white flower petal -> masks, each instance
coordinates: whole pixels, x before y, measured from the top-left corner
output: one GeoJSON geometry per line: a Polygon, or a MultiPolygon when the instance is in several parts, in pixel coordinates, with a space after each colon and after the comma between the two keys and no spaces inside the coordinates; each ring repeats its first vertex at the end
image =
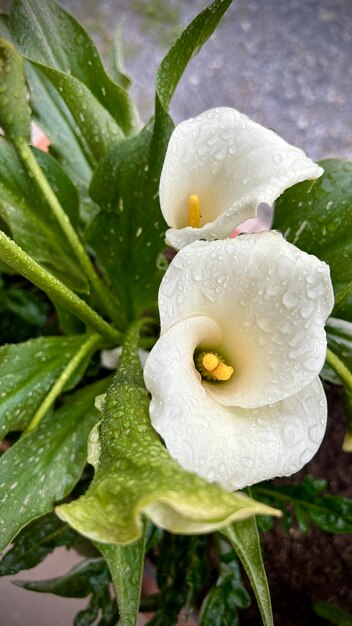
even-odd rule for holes
{"type": "Polygon", "coordinates": [[[178,249],[198,239],[213,240],[229,236],[233,229],[247,219],[255,217],[258,205],[263,202],[270,204],[289,187],[304,180],[318,178],[324,171],[307,157],[302,150],[292,146],[273,132],[252,121],[246,116],[231,108],[215,108],[207,111],[195,118],[180,123],[175,129],[170,139],[160,180],[160,198],[161,210],[168,225],[172,227],[166,234],[166,239],[169,244],[178,249]],[[188,197],[196,193],[200,199],[201,219],[200,228],[188,227],[188,197]]]}
{"type": "Polygon", "coordinates": [[[229,491],[277,476],[287,476],[299,470],[317,451],[325,431],[327,412],[324,392],[318,377],[298,393],[273,405],[255,409],[245,409],[221,406],[210,396],[193,364],[194,349],[209,338],[216,342],[220,335],[220,330],[216,323],[209,318],[195,317],[177,323],[162,335],[150,354],[145,367],[145,382],[152,395],[150,411],[153,426],[163,438],[170,453],[184,468],[195,472],[211,482],[217,482],[229,491]]]}
{"type": "MultiPolygon", "coordinates": [[[[219,348],[235,371],[231,379],[220,386],[209,385],[209,391],[221,404],[252,408],[279,401],[297,392],[316,378],[324,363],[326,348],[325,321],[333,307],[333,295],[328,266],[316,258],[287,243],[279,233],[272,231],[239,236],[233,240],[210,242],[196,242],[182,249],[175,257],[164,277],[159,292],[159,303],[162,333],[179,320],[195,316],[207,316],[216,321],[221,331],[219,348]]],[[[208,348],[217,348],[208,340],[208,348]]]]}

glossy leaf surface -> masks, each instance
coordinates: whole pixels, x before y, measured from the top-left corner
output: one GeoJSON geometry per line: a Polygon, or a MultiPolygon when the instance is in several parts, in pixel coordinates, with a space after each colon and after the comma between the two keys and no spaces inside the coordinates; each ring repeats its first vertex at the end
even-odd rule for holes
{"type": "MultiPolygon", "coordinates": [[[[0,348],[0,439],[10,430],[22,430],[28,425],[52,385],[85,341],[86,335],[67,337],[41,337],[18,344],[6,345],[0,348]]],[[[80,369],[80,374],[72,379],[71,386],[76,385],[83,372],[80,369]]]]}
{"type": "Polygon", "coordinates": [[[352,201],[352,162],[333,159],[326,159],[319,163],[324,169],[324,174],[318,179],[312,182],[306,181],[288,189],[276,202],[273,228],[280,230],[288,240],[303,250],[316,256],[329,264],[335,295],[335,304],[334,315],[346,319],[350,319],[352,311],[352,240],[350,236],[352,225],[352,213],[350,209],[352,201]]]}
{"type": "Polygon", "coordinates": [[[86,460],[87,440],[89,432],[96,422],[98,417],[94,404],[94,397],[106,389],[107,380],[102,380],[73,394],[58,411],[50,411],[43,419],[35,430],[23,437],[8,450],[0,459],[0,471],[1,475],[0,492],[1,513],[0,522],[1,537],[0,549],[4,548],[26,524],[52,510],[54,503],[63,498],[70,492],[81,476],[86,460]]]}

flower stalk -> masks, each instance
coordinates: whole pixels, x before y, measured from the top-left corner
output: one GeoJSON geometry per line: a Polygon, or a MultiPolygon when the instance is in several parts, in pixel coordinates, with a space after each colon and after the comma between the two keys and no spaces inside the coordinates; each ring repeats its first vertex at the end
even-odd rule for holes
{"type": "Polygon", "coordinates": [[[57,303],[63,306],[100,335],[116,343],[120,343],[122,338],[122,334],[108,323],[87,304],[72,291],[43,267],[36,262],[13,241],[4,233],[0,231],[0,259],[41,289],[51,298],[57,303]]]}
{"type": "Polygon", "coordinates": [[[97,334],[88,335],[88,338],[82,345],[63,371],[52,387],[42,403],[39,407],[30,423],[26,428],[25,433],[33,431],[38,425],[49,410],[53,405],[55,401],[64,389],[64,388],[87,355],[92,351],[96,349],[101,341],[101,336],[97,334]]]}
{"type": "Polygon", "coordinates": [[[102,309],[113,321],[122,323],[120,311],[114,305],[113,300],[106,287],[97,274],[87,253],[61,204],[52,189],[40,166],[37,162],[28,144],[22,140],[16,140],[14,144],[19,156],[29,173],[33,178],[41,191],[57,220],[79,262],[93,289],[98,299],[102,309]]]}

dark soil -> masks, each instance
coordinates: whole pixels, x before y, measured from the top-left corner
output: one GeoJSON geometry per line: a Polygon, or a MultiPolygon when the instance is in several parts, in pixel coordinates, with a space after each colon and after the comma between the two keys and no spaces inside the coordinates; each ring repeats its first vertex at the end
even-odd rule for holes
{"type": "MultiPolygon", "coordinates": [[[[275,522],[274,528],[262,535],[263,554],[272,598],[275,626],[327,626],[328,622],[315,614],[311,606],[317,601],[326,601],[335,604],[352,613],[352,535],[336,535],[324,532],[313,526],[307,536],[293,528],[289,534],[283,530],[279,522],[275,522]]],[[[321,448],[312,461],[299,473],[287,480],[280,480],[280,484],[299,482],[308,474],[312,474],[315,478],[323,478],[327,480],[330,493],[352,498],[352,453],[343,453],[341,448],[345,430],[345,416],[339,388],[330,387],[327,391],[329,406],[329,415],[327,431],[321,448]]],[[[259,626],[261,622],[254,599],[252,609],[241,612],[240,623],[247,626],[259,626]]]]}

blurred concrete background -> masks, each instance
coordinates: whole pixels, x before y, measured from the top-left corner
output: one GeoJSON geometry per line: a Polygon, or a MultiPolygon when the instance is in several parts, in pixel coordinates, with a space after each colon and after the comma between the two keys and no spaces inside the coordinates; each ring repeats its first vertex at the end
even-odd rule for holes
{"type": "MultiPolygon", "coordinates": [[[[172,115],[176,122],[214,106],[233,106],[264,125],[275,130],[289,141],[302,147],[314,159],[333,155],[351,158],[352,150],[352,0],[237,0],[231,5],[218,29],[199,55],[192,61],[179,86],[172,104],[172,115]]],[[[74,13],[90,30],[106,58],[116,24],[122,20],[126,66],[134,81],[132,91],[144,120],[152,113],[156,68],[177,35],[207,3],[203,0],[62,0],[62,4],[74,13]]]]}
{"type": "MultiPolygon", "coordinates": [[[[247,114],[258,122],[275,130],[290,142],[301,147],[314,159],[330,156],[352,157],[352,0],[237,0],[230,8],[217,31],[186,72],[175,95],[171,110],[175,123],[214,106],[231,106],[247,114]]],[[[147,120],[153,110],[154,82],[157,66],[179,33],[207,3],[202,0],[61,0],[61,4],[71,11],[89,30],[107,61],[117,23],[122,23],[126,68],[133,80],[132,94],[138,104],[142,119],[147,120]]],[[[14,587],[7,581],[0,578],[0,626],[48,626],[70,626],[74,615],[86,602],[68,600],[27,592],[14,587]]],[[[67,571],[79,558],[60,549],[59,558],[50,557],[46,563],[33,571],[20,573],[19,578],[42,578],[56,576],[67,571]]],[[[0,10],[7,11],[10,3],[6,0],[0,0],[0,10]]]]}

